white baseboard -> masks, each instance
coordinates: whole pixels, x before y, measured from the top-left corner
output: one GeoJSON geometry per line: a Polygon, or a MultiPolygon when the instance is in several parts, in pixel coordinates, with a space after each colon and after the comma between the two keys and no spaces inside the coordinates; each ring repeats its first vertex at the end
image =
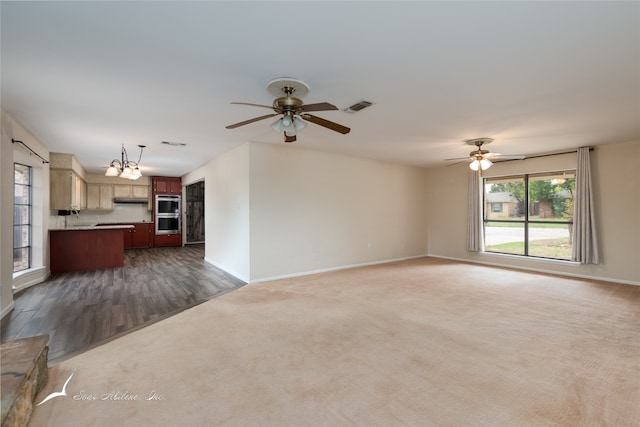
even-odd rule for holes
{"type": "Polygon", "coordinates": [[[2,319],[8,314],[15,308],[15,303],[13,300],[11,303],[0,311],[0,319],[2,319]]]}
{"type": "Polygon", "coordinates": [[[321,273],[359,267],[382,264],[412,259],[422,258],[428,256],[423,254],[414,256],[383,260],[347,265],[322,269],[313,270],[288,274],[255,279],[249,279],[242,275],[238,274],[211,260],[205,257],[204,261],[218,268],[249,284],[265,282],[282,279],[297,277],[321,273]]]}
{"type": "Polygon", "coordinates": [[[204,261],[216,267],[246,283],[249,283],[249,279],[245,277],[245,276],[233,271],[218,263],[217,263],[210,259],[206,257],[204,257],[204,261]]]}
{"type": "Polygon", "coordinates": [[[418,255],[414,256],[383,260],[340,266],[294,273],[251,280],[249,283],[257,283],[302,276],[328,272],[360,267],[383,264],[406,260],[426,257],[428,255],[418,255]]]}
{"type": "MultiPolygon", "coordinates": [[[[478,264],[520,270],[549,274],[552,274],[560,276],[574,277],[583,279],[594,280],[631,285],[640,286],[640,282],[617,279],[581,274],[564,272],[555,270],[551,270],[534,267],[528,267],[492,262],[474,260],[429,254],[429,257],[445,259],[462,262],[478,264]]],[[[579,266],[579,263],[570,263],[579,266]]]]}
{"type": "Polygon", "coordinates": [[[48,279],[50,275],[50,271],[45,271],[44,267],[32,269],[22,274],[14,275],[14,283],[19,281],[19,285],[14,285],[13,288],[14,293],[24,290],[30,287],[41,283],[48,279]]]}

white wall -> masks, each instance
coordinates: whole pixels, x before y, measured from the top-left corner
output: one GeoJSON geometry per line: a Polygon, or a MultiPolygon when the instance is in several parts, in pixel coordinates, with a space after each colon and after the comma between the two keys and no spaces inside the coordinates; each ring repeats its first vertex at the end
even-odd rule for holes
{"type": "Polygon", "coordinates": [[[0,283],[1,294],[0,313],[3,317],[13,308],[13,287],[20,289],[33,284],[40,283],[49,275],[48,229],[49,209],[49,165],[42,163],[41,159],[31,153],[20,144],[12,144],[12,138],[23,142],[45,159],[49,157],[49,151],[33,136],[7,114],[0,111],[1,127],[0,171],[1,180],[0,193],[0,283]],[[33,175],[32,200],[33,205],[32,252],[32,268],[13,277],[13,180],[13,165],[15,161],[31,166],[33,175]]]}
{"type": "Polygon", "coordinates": [[[182,186],[187,186],[195,183],[201,181],[205,181],[206,170],[206,166],[203,166],[182,176],[181,179],[182,186]]]}
{"type": "MultiPolygon", "coordinates": [[[[599,240],[603,262],[598,265],[577,265],[570,263],[498,255],[470,253],[466,251],[467,178],[468,168],[463,167],[438,168],[429,170],[428,190],[430,202],[429,207],[429,255],[564,274],[629,283],[640,284],[640,196],[640,170],[637,166],[640,162],[640,141],[622,143],[601,145],[591,154],[593,179],[599,228],[599,240]]],[[[492,176],[536,171],[550,171],[575,166],[575,154],[527,160],[523,162],[508,162],[491,167],[485,175],[492,176]]]]}
{"type": "Polygon", "coordinates": [[[422,169],[314,151],[293,145],[280,145],[251,143],[251,280],[255,281],[322,270],[424,255],[427,251],[426,171],[422,169]]]}
{"type": "MultiPolygon", "coordinates": [[[[218,157],[206,164],[202,169],[205,182],[205,259],[209,262],[237,277],[247,282],[250,280],[250,241],[249,231],[250,223],[249,200],[249,145],[245,144],[218,157]]],[[[192,178],[196,176],[200,179],[200,174],[194,174],[192,178]]]]}
{"type": "Polygon", "coordinates": [[[278,145],[259,143],[247,143],[220,156],[184,178],[188,180],[205,180],[206,241],[205,254],[207,260],[245,281],[252,282],[364,264],[421,256],[427,253],[427,228],[426,169],[403,166],[308,150],[294,145],[278,145]]]}
{"type": "Polygon", "coordinates": [[[4,113],[0,113],[2,125],[0,153],[0,265],[0,313],[3,317],[14,307],[12,285],[13,280],[12,275],[13,256],[12,253],[13,230],[12,226],[13,222],[13,210],[12,203],[8,202],[13,200],[13,145],[11,141],[12,134],[11,121],[6,117],[4,113]]]}

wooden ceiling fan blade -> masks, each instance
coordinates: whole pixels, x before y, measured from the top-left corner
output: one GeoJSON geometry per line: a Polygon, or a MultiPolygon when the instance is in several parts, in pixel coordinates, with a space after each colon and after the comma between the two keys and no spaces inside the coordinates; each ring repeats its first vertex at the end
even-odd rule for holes
{"type": "MultiPolygon", "coordinates": [[[[447,165],[447,167],[455,166],[460,164],[463,163],[468,163],[469,161],[468,157],[467,159],[457,161],[453,163],[447,165]]],[[[458,160],[456,159],[446,159],[449,160],[458,160]]]]}
{"type": "Polygon", "coordinates": [[[334,131],[338,132],[342,134],[346,134],[350,132],[350,128],[328,120],[315,116],[308,114],[302,114],[301,117],[306,120],[318,125],[322,126],[334,131]]]}
{"type": "Polygon", "coordinates": [[[295,142],[297,140],[295,135],[291,136],[287,135],[286,132],[282,132],[284,133],[284,142],[287,143],[295,142]]]}
{"type": "Polygon", "coordinates": [[[522,160],[526,158],[526,156],[524,155],[505,155],[497,153],[493,153],[495,154],[491,156],[487,156],[491,161],[510,160],[522,160]]]}
{"type": "Polygon", "coordinates": [[[243,105],[259,107],[265,108],[274,109],[274,107],[270,105],[257,104],[253,103],[239,102],[231,102],[231,104],[239,105],[243,105]]]}
{"type": "Polygon", "coordinates": [[[325,102],[320,102],[322,103],[307,104],[302,106],[300,110],[302,112],[315,111],[329,111],[338,110],[338,108],[332,104],[325,102]]]}
{"type": "Polygon", "coordinates": [[[258,121],[272,117],[276,116],[280,113],[274,113],[270,114],[254,118],[237,123],[230,125],[229,125],[224,128],[229,129],[234,129],[238,127],[258,121]]]}
{"type": "Polygon", "coordinates": [[[471,158],[467,156],[468,157],[452,158],[444,159],[444,161],[459,161],[463,160],[470,161],[471,159],[471,158]]]}

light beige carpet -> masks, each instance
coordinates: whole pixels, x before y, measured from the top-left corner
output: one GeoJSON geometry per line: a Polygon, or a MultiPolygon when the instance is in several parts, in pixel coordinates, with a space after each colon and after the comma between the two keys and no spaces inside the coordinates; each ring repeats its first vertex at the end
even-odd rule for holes
{"type": "Polygon", "coordinates": [[[60,388],[73,372],[64,397],[56,397],[35,408],[30,426],[351,426],[640,426],[640,287],[570,279],[426,258],[250,285],[63,362],[51,369],[49,383],[36,402],[60,388]],[[154,395],[163,400],[144,400],[154,395]]]}

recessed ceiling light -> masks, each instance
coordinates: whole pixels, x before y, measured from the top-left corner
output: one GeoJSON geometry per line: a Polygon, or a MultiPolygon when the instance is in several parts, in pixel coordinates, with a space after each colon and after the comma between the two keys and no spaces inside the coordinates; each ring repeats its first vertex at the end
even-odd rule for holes
{"type": "Polygon", "coordinates": [[[162,145],[163,144],[174,146],[184,146],[188,145],[186,143],[172,142],[166,141],[162,141],[162,145]]]}

